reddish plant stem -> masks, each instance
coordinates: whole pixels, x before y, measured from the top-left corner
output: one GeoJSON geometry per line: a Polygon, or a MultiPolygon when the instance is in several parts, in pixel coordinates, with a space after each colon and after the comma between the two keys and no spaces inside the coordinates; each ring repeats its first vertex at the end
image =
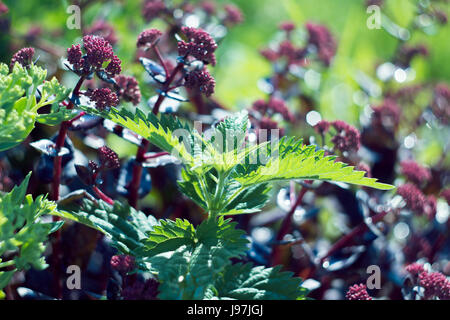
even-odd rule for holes
{"type": "Polygon", "coordinates": [[[85,115],[86,115],[86,112],[83,111],[81,112],[76,116],[73,119],[69,120],[70,124],[71,125],[76,121],[85,115]]]}
{"type": "Polygon", "coordinates": [[[111,205],[114,205],[114,200],[113,200],[101,191],[97,186],[93,186],[93,189],[97,196],[102,200],[111,205]]]}
{"type": "Polygon", "coordinates": [[[131,207],[137,208],[137,204],[139,196],[139,188],[141,180],[143,168],[141,164],[145,160],[144,156],[149,144],[149,140],[143,139],[140,147],[138,148],[134,166],[132,172],[132,179],[129,186],[129,198],[128,200],[131,207]]]}
{"type": "Polygon", "coordinates": [[[290,210],[285,217],[279,230],[276,237],[276,240],[281,241],[284,237],[289,231],[290,230],[292,217],[296,209],[301,203],[303,199],[303,197],[308,189],[304,187],[303,186],[299,194],[296,199],[294,204],[291,208],[290,210]]]}
{"type": "Polygon", "coordinates": [[[154,106],[153,105],[152,113],[156,115],[160,112],[159,111],[160,105],[161,105],[165,98],[165,96],[164,95],[160,93],[158,96],[158,98],[154,106]]]}
{"type": "MultiPolygon", "coordinates": [[[[56,298],[61,299],[62,297],[62,291],[61,274],[60,263],[62,259],[62,253],[60,241],[61,239],[61,235],[60,230],[53,233],[52,250],[53,285],[56,298]]],[[[55,201],[59,200],[60,185],[62,169],[62,156],[54,156],[54,165],[52,186],[51,199],[55,201]]],[[[61,123],[58,135],[55,144],[56,153],[58,153],[64,145],[66,136],[69,128],[72,124],[72,120],[68,120],[61,123]]],[[[81,76],[73,91],[72,95],[78,95],[82,84],[85,78],[81,76]]],[[[66,108],[71,109],[75,106],[71,100],[66,108]]],[[[53,221],[56,222],[62,219],[59,217],[53,216],[53,221]]]]}
{"type": "Polygon", "coordinates": [[[157,46],[155,46],[157,45],[153,46],[154,51],[156,55],[164,70],[166,76],[166,78],[169,73],[167,66],[161,55],[159,50],[157,46]]]}
{"type": "MultiPolygon", "coordinates": [[[[290,230],[292,221],[292,217],[296,209],[301,203],[305,194],[309,190],[303,186],[297,197],[294,203],[289,211],[285,217],[279,230],[276,237],[276,241],[281,241],[284,237],[290,230]]],[[[273,247],[271,258],[272,265],[281,264],[281,250],[279,246],[273,247]]]]}
{"type": "MultiPolygon", "coordinates": [[[[142,142],[137,151],[135,162],[132,173],[132,178],[130,183],[128,187],[129,192],[129,196],[128,201],[131,207],[137,208],[139,196],[139,188],[141,180],[143,168],[141,163],[145,161],[145,154],[147,151],[150,142],[146,139],[142,139],[142,142]]],[[[153,105],[152,113],[156,115],[159,113],[160,104],[161,105],[165,98],[164,94],[169,89],[171,84],[175,78],[178,72],[183,68],[184,64],[180,62],[165,81],[161,92],[154,106],[153,105]]],[[[154,48],[158,56],[159,52],[156,46],[154,48]]]]}
{"type": "Polygon", "coordinates": [[[193,90],[188,90],[189,94],[189,99],[194,106],[196,107],[198,115],[199,114],[205,114],[207,113],[205,109],[205,103],[203,98],[200,92],[192,91],[193,90]]]}
{"type": "Polygon", "coordinates": [[[168,92],[175,89],[180,87],[182,85],[178,84],[173,86],[172,86],[166,90],[168,91],[168,92]]]}
{"type": "MultiPolygon", "coordinates": [[[[59,189],[61,176],[61,172],[62,156],[56,156],[54,159],[54,168],[52,188],[52,200],[57,201],[59,200],[59,189]]],[[[60,128],[55,145],[56,152],[59,152],[64,145],[66,136],[69,128],[72,124],[72,120],[62,121],[60,128]]],[[[72,95],[78,95],[81,86],[84,80],[84,77],[81,77],[75,87],[72,95]]],[[[71,110],[74,106],[73,101],[70,101],[66,108],[71,110]]],[[[53,218],[58,218],[57,216],[53,218]]]]}
{"type": "MultiPolygon", "coordinates": [[[[348,246],[354,242],[356,237],[362,234],[369,229],[365,222],[363,222],[357,226],[337,241],[320,260],[320,264],[321,266],[326,259],[341,249],[348,246]]],[[[387,211],[383,211],[378,213],[371,217],[372,223],[376,223],[382,220],[389,212],[387,211]]]]}
{"type": "Polygon", "coordinates": [[[144,159],[149,160],[147,159],[152,159],[160,157],[165,155],[169,155],[169,153],[167,152],[158,152],[158,153],[150,155],[144,155],[144,159]]]}

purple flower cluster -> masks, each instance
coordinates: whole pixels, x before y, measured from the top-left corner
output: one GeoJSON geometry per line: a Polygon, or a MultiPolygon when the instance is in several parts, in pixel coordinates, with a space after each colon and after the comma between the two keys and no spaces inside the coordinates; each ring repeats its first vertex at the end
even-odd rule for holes
{"type": "Polygon", "coordinates": [[[133,76],[118,75],[114,78],[116,82],[117,88],[118,88],[116,92],[119,98],[125,101],[134,103],[132,105],[138,105],[141,100],[141,93],[138,82],[133,76]]]}
{"type": "Polygon", "coordinates": [[[224,6],[224,11],[225,9],[226,15],[224,21],[225,25],[232,26],[240,23],[244,20],[243,15],[240,9],[233,5],[229,4],[224,6]]]}
{"type": "Polygon", "coordinates": [[[405,261],[410,262],[416,261],[421,258],[428,257],[432,254],[433,246],[427,238],[422,235],[416,234],[412,234],[402,251],[403,251],[405,257],[405,261]]]}
{"type": "Polygon", "coordinates": [[[290,63],[295,63],[295,61],[299,60],[303,55],[303,50],[301,49],[296,48],[292,42],[288,40],[282,41],[279,46],[278,53],[279,57],[285,57],[289,62],[290,63]]]}
{"type": "Polygon", "coordinates": [[[88,36],[83,37],[83,42],[84,48],[86,52],[86,57],[87,61],[94,69],[98,69],[102,68],[103,64],[109,61],[113,62],[114,55],[112,47],[104,38],[97,36],[88,36]]]}
{"type": "Polygon", "coordinates": [[[18,63],[24,67],[28,67],[32,62],[33,57],[35,52],[34,48],[28,47],[30,48],[23,48],[14,54],[11,60],[10,65],[10,69],[12,70],[16,62],[17,63],[18,63]]]}
{"type": "Polygon", "coordinates": [[[166,6],[164,2],[165,1],[157,0],[146,0],[144,3],[142,10],[142,14],[144,18],[147,22],[149,22],[156,18],[162,13],[166,10],[166,6]]]}
{"type": "Polygon", "coordinates": [[[419,284],[425,289],[424,294],[426,299],[429,299],[433,297],[437,297],[441,300],[450,300],[450,282],[445,275],[439,272],[423,272],[419,274],[419,284]]]}
{"type": "Polygon", "coordinates": [[[277,129],[279,128],[278,123],[274,120],[268,117],[262,117],[259,122],[259,127],[262,129],[268,130],[277,129]]]}
{"type": "Polygon", "coordinates": [[[91,174],[94,175],[95,175],[100,172],[100,168],[98,164],[95,162],[91,160],[88,163],[88,167],[90,171],[91,174]]]}
{"type": "Polygon", "coordinates": [[[401,169],[401,173],[411,182],[419,186],[425,183],[429,180],[430,180],[431,176],[430,170],[420,165],[414,161],[412,160],[405,160],[400,163],[401,169]]]}
{"type": "Polygon", "coordinates": [[[96,108],[97,108],[102,111],[103,110],[107,109],[107,108],[116,106],[119,104],[119,100],[116,93],[112,92],[109,88],[99,88],[101,89],[96,89],[91,92],[87,94],[90,98],[95,104],[96,108]]]}
{"type": "Polygon", "coordinates": [[[271,116],[275,114],[280,114],[286,121],[295,122],[295,117],[289,109],[284,100],[276,97],[271,97],[269,101],[267,102],[261,99],[255,101],[252,106],[252,109],[259,112],[262,116],[268,114],[271,116]]]}
{"type": "Polygon", "coordinates": [[[422,211],[423,208],[426,200],[424,195],[423,194],[420,189],[419,189],[414,185],[410,183],[406,183],[406,184],[400,186],[397,190],[397,194],[399,194],[405,200],[407,207],[411,209],[413,211],[418,212],[422,211]]]}
{"type": "Polygon", "coordinates": [[[272,62],[276,61],[279,57],[279,54],[274,50],[270,48],[265,48],[260,50],[260,54],[266,59],[271,62],[272,62]]]}
{"type": "Polygon", "coordinates": [[[415,278],[416,278],[423,272],[425,272],[425,270],[422,264],[418,263],[412,263],[405,268],[407,272],[413,276],[415,278]]]}
{"type": "Polygon", "coordinates": [[[200,4],[201,9],[207,14],[210,15],[214,15],[216,11],[216,6],[214,2],[206,0],[207,1],[202,1],[200,4]]]}
{"type": "Polygon", "coordinates": [[[133,270],[135,266],[135,258],[129,255],[114,255],[111,259],[110,263],[112,268],[118,271],[123,274],[125,274],[133,270]]]}
{"type": "Polygon", "coordinates": [[[332,125],[336,131],[336,133],[333,137],[331,141],[332,141],[336,149],[340,150],[341,152],[348,151],[357,151],[360,146],[360,134],[358,130],[354,127],[341,120],[332,121],[332,125]]]}
{"type": "Polygon", "coordinates": [[[260,54],[269,61],[273,62],[281,58],[285,58],[289,65],[295,65],[295,64],[299,65],[304,64],[305,49],[295,47],[293,43],[289,40],[285,40],[280,43],[276,49],[267,48],[260,50],[260,54]]]}
{"type": "Polygon", "coordinates": [[[356,284],[352,286],[350,286],[347,293],[346,294],[346,299],[349,300],[372,300],[372,297],[368,294],[367,290],[366,285],[362,284],[356,284]]]}
{"type": "Polygon", "coordinates": [[[320,134],[323,135],[327,133],[330,127],[330,122],[329,122],[325,120],[320,120],[314,127],[315,131],[320,134]]]}
{"type": "Polygon", "coordinates": [[[188,27],[182,27],[181,32],[187,37],[187,41],[182,40],[178,42],[178,49],[179,55],[185,57],[190,56],[205,63],[209,63],[214,66],[216,64],[216,60],[214,52],[217,48],[217,45],[215,41],[205,30],[188,27]]]}
{"type": "Polygon", "coordinates": [[[279,25],[279,29],[284,31],[288,33],[288,34],[295,30],[296,27],[294,23],[290,21],[284,21],[279,25]]]}
{"type": "Polygon", "coordinates": [[[334,56],[336,52],[336,43],[328,28],[323,25],[311,23],[307,23],[306,26],[309,36],[309,43],[315,46],[317,50],[318,57],[326,66],[330,65],[331,61],[334,56]]]}
{"type": "Polygon", "coordinates": [[[88,75],[92,72],[103,70],[103,65],[108,64],[104,70],[110,77],[113,77],[121,72],[121,61],[114,53],[111,44],[102,37],[89,35],[83,37],[83,47],[85,52],[84,56],[80,45],[72,45],[72,47],[67,50],[68,56],[68,61],[72,64],[74,72],[80,75],[88,75]]]}
{"type": "Polygon", "coordinates": [[[380,127],[387,129],[392,132],[395,131],[399,124],[401,113],[400,109],[396,102],[392,99],[385,99],[381,105],[373,107],[372,108],[373,111],[372,122],[375,126],[380,127]]]}
{"type": "Polygon", "coordinates": [[[113,46],[117,43],[118,40],[116,34],[114,27],[105,21],[103,20],[97,20],[91,27],[86,29],[84,33],[86,35],[92,35],[99,36],[103,38],[113,46]]]}
{"type": "Polygon", "coordinates": [[[153,45],[162,35],[161,31],[157,29],[147,29],[140,33],[138,37],[137,43],[137,47],[149,47],[153,45]]]}
{"type": "Polygon", "coordinates": [[[427,197],[422,192],[418,187],[411,183],[407,183],[398,187],[397,192],[405,201],[408,208],[414,212],[420,214],[424,214],[430,219],[434,217],[436,213],[436,198],[431,195],[427,197]]]}
{"type": "Polygon", "coordinates": [[[110,169],[120,168],[120,163],[119,158],[116,152],[115,152],[107,146],[103,146],[98,149],[98,154],[100,163],[103,168],[110,169]]]}
{"type": "Polygon", "coordinates": [[[187,73],[185,77],[185,85],[187,88],[196,89],[198,90],[207,96],[211,96],[214,92],[215,86],[215,81],[206,68],[202,70],[195,70],[187,73]]]}
{"type": "Polygon", "coordinates": [[[277,113],[282,115],[285,120],[288,121],[294,122],[295,121],[295,117],[294,116],[291,112],[283,99],[273,97],[269,100],[268,105],[268,109],[273,111],[273,113],[277,113]]]}
{"type": "Polygon", "coordinates": [[[434,91],[434,95],[432,104],[432,108],[433,112],[436,116],[438,118],[445,124],[450,123],[450,87],[444,83],[440,83],[435,86],[434,91]]]}
{"type": "Polygon", "coordinates": [[[423,265],[419,263],[412,263],[406,267],[406,271],[413,276],[414,281],[424,289],[424,298],[427,299],[439,298],[441,300],[450,300],[450,282],[445,275],[439,272],[430,272],[426,271],[423,265]]]}
{"type": "MultiPolygon", "coordinates": [[[[82,69],[84,68],[85,64],[85,60],[83,57],[83,53],[81,49],[81,47],[78,43],[78,45],[73,45],[69,48],[67,50],[68,61],[72,64],[74,71],[75,69],[78,73],[82,73],[82,69]]],[[[89,68],[89,65],[85,67],[89,68]]]]}

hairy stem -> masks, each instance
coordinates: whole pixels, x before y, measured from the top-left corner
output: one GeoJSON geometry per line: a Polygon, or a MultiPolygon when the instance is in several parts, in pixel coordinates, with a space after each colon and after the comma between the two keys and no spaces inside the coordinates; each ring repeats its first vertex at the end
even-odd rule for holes
{"type": "Polygon", "coordinates": [[[217,183],[215,192],[214,197],[211,204],[211,208],[213,208],[212,212],[211,212],[213,216],[217,215],[222,210],[223,206],[221,206],[223,198],[223,194],[227,177],[229,175],[225,172],[220,172],[219,170],[218,177],[218,181],[217,183]]]}

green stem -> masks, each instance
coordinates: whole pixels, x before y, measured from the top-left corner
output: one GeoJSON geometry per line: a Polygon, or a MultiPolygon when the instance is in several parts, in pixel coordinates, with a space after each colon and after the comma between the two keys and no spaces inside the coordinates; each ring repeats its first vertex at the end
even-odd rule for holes
{"type": "Polygon", "coordinates": [[[201,189],[205,200],[207,205],[208,211],[210,211],[211,205],[211,198],[208,192],[207,191],[206,184],[203,177],[198,175],[197,174],[198,181],[199,179],[200,187],[201,189]]]}
{"type": "MultiPolygon", "coordinates": [[[[214,205],[219,204],[220,204],[222,195],[223,194],[224,184],[226,179],[226,175],[223,172],[219,171],[218,174],[218,182],[216,186],[216,189],[214,197],[214,205]]],[[[219,209],[218,205],[217,208],[218,209],[219,209]]]]}
{"type": "Polygon", "coordinates": [[[210,217],[208,218],[215,218],[221,211],[225,206],[227,204],[223,204],[223,196],[226,183],[226,182],[228,178],[229,172],[220,171],[219,170],[217,179],[218,179],[215,192],[214,197],[211,204],[208,206],[213,209],[210,210],[210,217]]]}

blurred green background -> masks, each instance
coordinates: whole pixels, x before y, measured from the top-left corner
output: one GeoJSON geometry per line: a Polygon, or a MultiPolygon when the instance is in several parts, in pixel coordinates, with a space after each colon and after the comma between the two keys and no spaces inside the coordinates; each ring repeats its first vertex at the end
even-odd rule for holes
{"type": "MultiPolygon", "coordinates": [[[[231,29],[217,51],[218,64],[213,71],[217,81],[216,95],[218,99],[227,105],[237,109],[248,106],[255,99],[264,97],[264,93],[259,90],[257,84],[258,80],[270,74],[270,65],[259,55],[258,50],[265,46],[276,37],[280,21],[290,20],[300,27],[309,21],[322,23],[328,26],[338,42],[338,50],[333,65],[322,77],[321,89],[318,97],[323,115],[329,119],[338,118],[352,122],[358,121],[359,107],[355,105],[353,97],[358,86],[354,78],[358,69],[371,76],[375,74],[376,63],[390,60],[399,41],[382,29],[367,29],[366,21],[370,14],[366,13],[365,1],[357,0],[240,0],[228,1],[216,0],[218,4],[233,3],[240,7],[245,17],[245,22],[231,29]]],[[[80,32],[76,30],[68,30],[65,23],[68,16],[66,9],[72,1],[58,0],[39,0],[25,1],[3,0],[10,8],[13,28],[23,34],[33,26],[38,25],[44,30],[43,38],[64,48],[79,40],[80,32]]],[[[117,28],[119,39],[117,53],[124,63],[124,68],[128,73],[137,74],[142,71],[137,64],[130,65],[135,51],[135,40],[140,31],[147,27],[140,14],[141,0],[98,1],[82,12],[83,25],[88,26],[98,18],[104,18],[117,28]]],[[[424,43],[428,46],[430,53],[428,58],[419,57],[412,61],[417,76],[410,84],[426,81],[431,83],[450,80],[450,66],[448,62],[450,55],[450,26],[445,26],[429,30],[428,34],[421,31],[415,31],[408,44],[424,43]]],[[[415,0],[387,0],[383,9],[384,13],[400,26],[408,27],[415,15],[415,0]]],[[[14,42],[8,35],[2,35],[0,55],[2,61],[9,61],[11,53],[4,44],[14,42]]],[[[440,8],[449,13],[449,4],[440,2],[440,8]]],[[[155,21],[152,26],[161,26],[161,22],[155,21]]]]}

